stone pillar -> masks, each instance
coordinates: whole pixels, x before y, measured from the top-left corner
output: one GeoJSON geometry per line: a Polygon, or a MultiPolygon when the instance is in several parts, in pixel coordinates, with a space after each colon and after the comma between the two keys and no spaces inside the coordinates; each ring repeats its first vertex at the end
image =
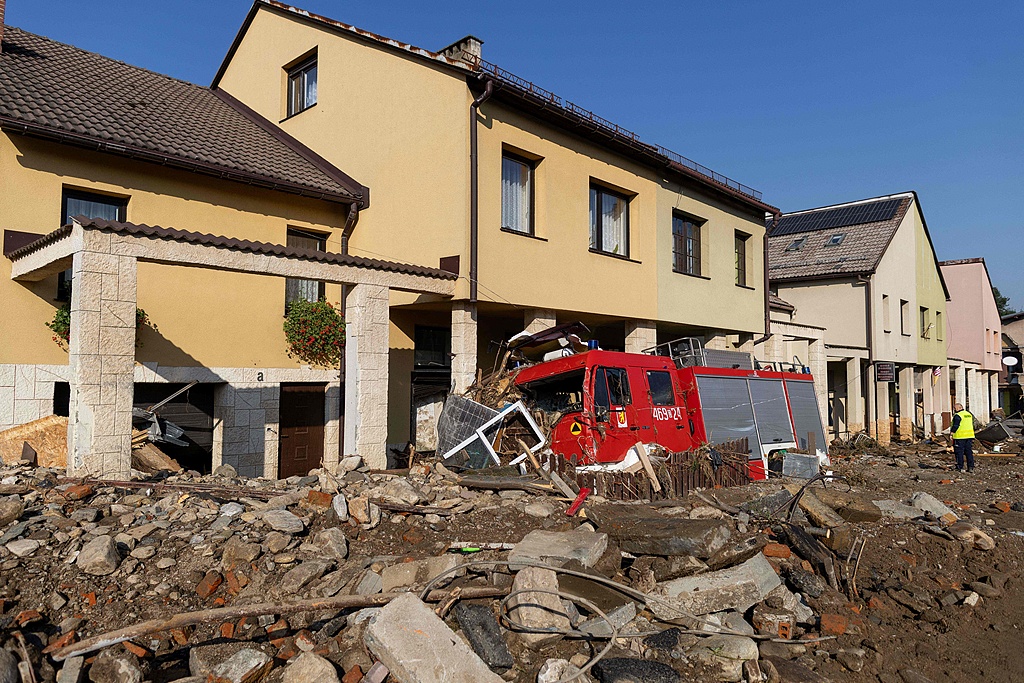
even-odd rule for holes
{"type": "Polygon", "coordinates": [[[83,230],[83,249],[73,255],[73,280],[71,302],[71,332],[69,346],[69,372],[70,394],[68,438],[68,473],[74,475],[89,475],[126,479],[130,470],[136,319],[137,260],[133,257],[110,254],[110,234],[83,230]]]}
{"type": "Polygon", "coordinates": [[[557,324],[556,319],[556,312],[552,309],[526,309],[524,313],[524,329],[531,334],[535,334],[549,328],[553,327],[557,324]]]}
{"type": "MultiPolygon", "coordinates": [[[[965,407],[967,404],[967,374],[965,366],[960,365],[953,368],[955,384],[955,402],[962,403],[965,407]]],[[[950,406],[951,412],[955,412],[950,406]]]]}
{"type": "Polygon", "coordinates": [[[822,422],[827,432],[828,418],[828,371],[827,358],[823,339],[808,340],[808,359],[807,363],[814,378],[815,390],[822,422]]]}
{"type": "Polygon", "coordinates": [[[389,294],[387,286],[360,284],[346,287],[345,300],[347,330],[345,360],[345,406],[344,451],[346,455],[359,454],[371,468],[386,468],[387,417],[389,361],[389,294]]]}
{"type": "Polygon", "coordinates": [[[935,377],[933,368],[926,368],[922,379],[923,383],[923,402],[924,422],[923,426],[925,439],[930,438],[935,434],[937,425],[936,416],[937,411],[935,407],[934,394],[934,388],[937,386],[939,378],[935,377]]]}
{"type": "Polygon", "coordinates": [[[863,431],[865,427],[863,420],[865,412],[864,401],[862,391],[862,362],[860,358],[851,358],[846,361],[846,414],[845,418],[846,430],[852,434],[863,431]]]}
{"type": "Polygon", "coordinates": [[[731,345],[728,340],[728,334],[722,330],[709,330],[704,336],[704,348],[708,349],[723,350],[731,350],[731,345]]]}
{"type": "Polygon", "coordinates": [[[885,382],[875,382],[875,410],[873,418],[875,425],[875,438],[881,444],[887,444],[890,442],[891,434],[889,390],[889,383],[885,382]]]}
{"type": "Polygon", "coordinates": [[[452,329],[451,338],[452,366],[451,373],[454,393],[460,394],[467,390],[475,380],[477,365],[478,338],[476,305],[467,301],[455,301],[452,305],[452,329]]]}
{"type": "Polygon", "coordinates": [[[990,410],[995,410],[1001,408],[999,393],[999,383],[998,372],[991,371],[988,372],[989,384],[990,406],[990,410]]]}
{"type": "Polygon", "coordinates": [[[875,378],[875,371],[870,362],[864,365],[864,371],[869,373],[867,385],[867,392],[865,396],[866,409],[865,414],[867,422],[865,426],[866,432],[872,437],[877,439],[879,435],[877,427],[878,421],[877,417],[878,407],[876,399],[878,392],[878,383],[875,378]]]}
{"type": "Polygon", "coordinates": [[[916,370],[914,366],[907,366],[898,370],[899,394],[899,417],[898,430],[901,438],[913,440],[914,435],[913,429],[915,414],[915,385],[914,376],[916,370]]]}
{"type": "Polygon", "coordinates": [[[635,320],[631,319],[625,321],[625,352],[630,353],[640,353],[644,350],[653,347],[657,345],[657,331],[655,322],[648,320],[635,320]]]}

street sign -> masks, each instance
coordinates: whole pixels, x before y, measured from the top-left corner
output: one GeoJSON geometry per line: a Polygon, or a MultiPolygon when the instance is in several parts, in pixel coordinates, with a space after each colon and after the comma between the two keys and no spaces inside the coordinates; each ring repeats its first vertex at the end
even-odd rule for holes
{"type": "Polygon", "coordinates": [[[892,362],[875,362],[876,382],[896,382],[896,375],[895,364],[892,362]]]}

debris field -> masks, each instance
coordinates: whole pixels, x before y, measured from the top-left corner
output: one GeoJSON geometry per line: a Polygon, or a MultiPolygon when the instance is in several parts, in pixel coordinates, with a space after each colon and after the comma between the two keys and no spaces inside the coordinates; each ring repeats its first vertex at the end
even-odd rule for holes
{"type": "Polygon", "coordinates": [[[373,472],[351,457],[336,469],[278,481],[240,478],[227,466],[207,476],[190,473],[147,475],[125,482],[65,479],[61,470],[16,463],[0,468],[0,681],[35,683],[209,681],[428,682],[533,681],[879,681],[886,683],[1024,680],[1024,665],[1018,657],[1023,617],[1021,562],[1024,557],[1024,458],[980,457],[976,475],[957,474],[942,444],[876,448],[847,444],[835,450],[833,478],[779,479],[693,493],[685,498],[623,502],[592,495],[570,516],[571,499],[510,481],[498,490],[459,484],[463,475],[426,460],[404,470],[373,472]]]}

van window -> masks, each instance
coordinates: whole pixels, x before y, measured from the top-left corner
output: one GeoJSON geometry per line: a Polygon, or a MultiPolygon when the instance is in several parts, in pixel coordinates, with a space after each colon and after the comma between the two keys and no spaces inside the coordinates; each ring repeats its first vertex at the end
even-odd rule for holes
{"type": "Polygon", "coordinates": [[[609,391],[609,395],[612,405],[627,405],[631,404],[631,397],[627,373],[625,369],[617,368],[607,368],[606,371],[609,391]]]}
{"type": "Polygon", "coordinates": [[[675,405],[675,400],[672,382],[670,373],[666,371],[647,371],[646,373],[652,401],[653,405],[658,406],[671,406],[675,405]]]}

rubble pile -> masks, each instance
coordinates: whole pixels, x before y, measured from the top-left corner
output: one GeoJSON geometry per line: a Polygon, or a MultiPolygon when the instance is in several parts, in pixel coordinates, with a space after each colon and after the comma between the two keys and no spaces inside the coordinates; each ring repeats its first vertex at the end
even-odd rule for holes
{"type": "MultiPolygon", "coordinates": [[[[1021,471],[1012,461],[997,472],[1002,499],[976,503],[942,492],[949,464],[917,462],[913,471],[894,465],[891,456],[851,455],[848,481],[861,481],[884,460],[876,485],[852,487],[840,480],[772,481],[655,503],[609,501],[592,495],[574,516],[565,514],[572,500],[530,490],[469,488],[443,464],[422,462],[405,471],[373,472],[351,457],[336,469],[283,480],[242,479],[226,466],[205,477],[188,471],[124,483],[65,479],[58,470],[15,464],[0,471],[0,680],[30,683],[209,681],[425,682],[460,681],[884,681],[953,681],[927,668],[943,660],[914,637],[941,639],[994,610],[1019,587],[1022,549],[1021,471]]],[[[969,495],[993,497],[979,484],[969,495]]]]}

